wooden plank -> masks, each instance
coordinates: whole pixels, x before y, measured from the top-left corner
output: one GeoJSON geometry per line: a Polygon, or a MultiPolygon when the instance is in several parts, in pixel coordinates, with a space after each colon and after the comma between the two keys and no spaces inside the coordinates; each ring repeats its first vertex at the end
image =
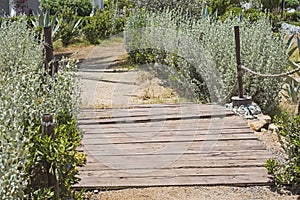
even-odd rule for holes
{"type": "Polygon", "coordinates": [[[167,121],[169,120],[161,121],[154,121],[156,120],[151,121],[135,123],[134,121],[130,121],[130,119],[123,123],[119,123],[116,121],[110,120],[113,122],[109,123],[100,123],[100,121],[95,120],[91,120],[91,122],[82,124],[81,122],[80,127],[83,129],[96,129],[103,128],[107,129],[112,128],[124,128],[122,127],[128,128],[133,130],[144,126],[148,127],[150,126],[153,128],[159,127],[168,128],[179,128],[183,127],[186,128],[209,129],[217,129],[219,130],[231,128],[231,129],[248,128],[250,128],[249,127],[245,121],[237,120],[233,122],[225,118],[224,119],[220,118],[217,118],[213,119],[200,119],[178,120],[173,120],[167,121]]]}
{"type": "Polygon", "coordinates": [[[85,133],[83,140],[84,147],[77,148],[87,153],[87,165],[79,169],[81,182],[73,187],[95,188],[104,187],[125,187],[189,185],[220,185],[233,184],[237,185],[250,184],[268,184],[269,179],[264,165],[266,160],[271,157],[271,153],[267,151],[262,143],[256,137],[249,128],[246,122],[239,117],[232,116],[233,112],[217,105],[199,105],[190,103],[181,105],[175,104],[153,105],[135,105],[131,107],[98,110],[88,109],[83,110],[81,114],[80,126],[85,133]]]}
{"type": "Polygon", "coordinates": [[[190,186],[213,185],[231,185],[235,186],[254,185],[266,185],[270,184],[270,180],[268,176],[263,176],[260,174],[255,175],[251,174],[246,175],[238,175],[200,176],[175,177],[154,177],[148,178],[141,177],[133,178],[122,178],[124,177],[116,178],[108,178],[104,179],[100,177],[80,176],[81,180],[78,184],[74,186],[74,188],[78,187],[79,188],[95,188],[108,187],[112,189],[120,187],[138,187],[161,186],[190,186]]]}
{"type": "MultiPolygon", "coordinates": [[[[112,143],[112,141],[110,141],[104,138],[101,144],[86,144],[88,145],[87,150],[91,151],[92,150],[98,151],[102,149],[119,148],[117,149],[128,150],[132,150],[154,148],[159,148],[171,145],[174,146],[186,146],[190,148],[188,149],[194,149],[196,150],[201,148],[199,147],[219,147],[221,148],[232,147],[232,149],[245,150],[252,147],[264,147],[261,143],[256,140],[218,140],[218,138],[211,138],[216,140],[209,140],[209,138],[206,139],[208,140],[186,140],[185,142],[184,138],[179,138],[183,140],[179,140],[167,141],[163,142],[159,141],[154,143],[150,142],[146,142],[136,143],[135,142],[129,143],[131,142],[125,143],[127,142],[121,143],[112,143]]],[[[84,145],[85,144],[85,140],[83,140],[84,145]]]]}
{"type": "MultiPolygon", "coordinates": [[[[171,170],[181,168],[187,168],[185,169],[194,168],[219,168],[224,167],[222,168],[245,167],[264,167],[265,163],[268,158],[231,158],[225,159],[219,159],[185,160],[178,160],[173,163],[168,164],[170,165],[165,165],[161,167],[154,167],[150,169],[152,170],[165,169],[165,168],[171,170]]],[[[99,171],[110,170],[115,167],[114,166],[115,163],[111,163],[103,162],[105,163],[97,162],[88,162],[84,167],[80,168],[80,171],[99,171]]],[[[149,169],[150,168],[138,166],[137,165],[132,168],[127,168],[125,163],[123,169],[120,165],[114,170],[125,170],[125,171],[129,170],[129,171],[134,169],[149,169]]],[[[146,161],[145,165],[150,166],[151,163],[146,161]]]]}
{"type": "MultiPolygon", "coordinates": [[[[175,152],[177,151],[172,152],[164,153],[166,152],[159,153],[159,152],[154,155],[153,153],[127,153],[125,152],[121,154],[117,154],[113,153],[106,156],[117,156],[121,155],[124,156],[143,157],[151,155],[156,157],[156,156],[160,155],[165,156],[174,155],[172,154],[181,155],[180,160],[185,160],[186,156],[188,161],[189,160],[196,160],[201,159],[199,160],[206,159],[227,159],[248,158],[250,159],[255,158],[262,158],[262,159],[271,157],[272,153],[267,151],[264,149],[262,150],[247,150],[241,151],[243,150],[233,151],[213,151],[205,152],[193,151],[189,150],[183,153],[181,152],[175,152]]],[[[94,156],[87,152],[87,154],[88,158],[94,156]]],[[[103,156],[105,156],[104,153],[103,156]]]]}
{"type": "Polygon", "coordinates": [[[84,135],[84,139],[83,140],[85,145],[90,144],[101,144],[105,138],[115,143],[145,143],[164,142],[177,141],[176,137],[182,141],[194,141],[217,140],[257,140],[257,137],[252,133],[237,133],[233,134],[231,133],[225,134],[214,132],[216,133],[206,132],[199,132],[195,133],[194,131],[187,135],[186,132],[174,133],[169,133],[169,132],[162,134],[156,135],[150,138],[144,137],[139,137],[122,133],[104,134],[88,134],[84,135]]]}
{"type": "Polygon", "coordinates": [[[167,168],[155,169],[137,169],[125,170],[127,169],[121,170],[116,169],[106,170],[100,170],[96,171],[94,170],[90,171],[86,170],[80,172],[80,176],[87,176],[107,178],[114,177],[138,178],[140,177],[147,178],[156,177],[154,178],[165,177],[178,177],[201,176],[223,176],[234,175],[238,176],[245,175],[250,175],[263,174],[267,172],[266,167],[246,167],[248,168],[240,167],[222,167],[218,168],[174,168],[171,170],[167,168]]]}

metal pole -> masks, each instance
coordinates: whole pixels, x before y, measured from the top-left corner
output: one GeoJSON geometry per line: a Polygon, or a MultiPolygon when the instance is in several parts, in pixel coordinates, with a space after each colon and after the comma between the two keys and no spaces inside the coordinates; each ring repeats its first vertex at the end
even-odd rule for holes
{"type": "Polygon", "coordinates": [[[281,20],[283,20],[285,7],[285,0],[282,0],[281,5],[281,20]]]}
{"type": "MultiPolygon", "coordinates": [[[[53,187],[53,189],[57,200],[59,197],[59,185],[58,180],[57,180],[55,171],[56,167],[54,163],[47,162],[46,165],[46,170],[48,182],[48,187],[53,187]],[[50,172],[51,164],[52,166],[52,171],[54,172],[50,172]]],[[[54,128],[53,115],[49,114],[44,114],[42,117],[42,132],[44,135],[51,136],[54,140],[55,135],[54,134],[54,128]]]]}
{"type": "Polygon", "coordinates": [[[298,103],[298,115],[300,115],[300,100],[298,103]]]}
{"type": "Polygon", "coordinates": [[[44,39],[45,45],[44,43],[45,55],[45,62],[44,60],[45,70],[48,72],[51,77],[53,77],[54,73],[54,56],[52,42],[52,31],[51,26],[47,27],[44,27],[44,39]]]}
{"type": "Polygon", "coordinates": [[[242,73],[241,64],[240,47],[240,39],[239,26],[235,26],[234,28],[235,36],[236,52],[236,58],[237,68],[238,84],[238,94],[239,98],[243,98],[243,90],[242,73]]]}

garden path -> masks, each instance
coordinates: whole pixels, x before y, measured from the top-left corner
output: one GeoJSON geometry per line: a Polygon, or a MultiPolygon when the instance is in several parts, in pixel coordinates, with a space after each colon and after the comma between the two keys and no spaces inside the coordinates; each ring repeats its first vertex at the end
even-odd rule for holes
{"type": "Polygon", "coordinates": [[[266,160],[272,156],[249,128],[245,120],[233,115],[233,112],[217,105],[200,105],[192,103],[139,105],[134,104],[132,100],[136,97],[136,93],[140,86],[138,85],[139,74],[136,70],[118,69],[112,67],[126,53],[122,43],[115,43],[107,47],[99,46],[95,48],[84,62],[80,64],[79,74],[82,78],[82,111],[80,115],[80,126],[84,132],[82,151],[87,154],[87,165],[79,169],[81,181],[73,187],[86,188],[97,188],[106,187],[110,188],[152,186],[214,185],[268,185],[269,179],[264,164],[266,160]]]}

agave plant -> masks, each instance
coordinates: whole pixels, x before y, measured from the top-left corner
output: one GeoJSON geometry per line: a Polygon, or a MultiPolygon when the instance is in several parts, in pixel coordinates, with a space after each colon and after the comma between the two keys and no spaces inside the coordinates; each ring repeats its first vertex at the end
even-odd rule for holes
{"type": "Polygon", "coordinates": [[[284,92],[282,92],[283,97],[289,102],[292,103],[296,104],[298,101],[299,96],[300,92],[300,83],[292,77],[288,76],[286,80],[286,83],[283,87],[284,92]]]}
{"type": "MultiPolygon", "coordinates": [[[[288,102],[296,104],[298,101],[299,96],[300,92],[300,85],[299,81],[296,80],[295,77],[299,77],[299,73],[297,72],[296,71],[295,76],[289,76],[285,79],[285,83],[287,83],[283,86],[283,90],[284,92],[282,94],[283,96],[288,102]]],[[[294,69],[298,68],[300,67],[298,64],[300,63],[299,60],[295,60],[294,57],[295,54],[298,50],[298,56],[296,57],[300,56],[300,39],[298,34],[294,34],[288,39],[287,43],[289,60],[289,66],[294,69]]]]}
{"type": "Polygon", "coordinates": [[[50,12],[51,11],[47,10],[43,13],[43,12],[36,17],[35,20],[33,20],[31,21],[33,25],[36,29],[39,29],[43,27],[47,27],[51,26],[52,32],[52,37],[54,40],[57,39],[57,34],[60,27],[61,22],[58,18],[58,11],[53,17],[51,21],[50,16],[50,12]]]}

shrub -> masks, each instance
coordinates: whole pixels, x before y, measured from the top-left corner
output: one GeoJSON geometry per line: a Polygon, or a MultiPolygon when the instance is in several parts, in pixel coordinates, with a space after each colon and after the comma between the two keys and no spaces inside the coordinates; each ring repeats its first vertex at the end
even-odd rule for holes
{"type": "MultiPolygon", "coordinates": [[[[285,71],[287,63],[287,58],[286,49],[281,39],[275,37],[272,31],[272,27],[267,19],[263,17],[254,23],[246,19],[242,20],[234,18],[223,21],[218,21],[211,17],[204,17],[196,20],[189,15],[178,11],[170,10],[166,10],[163,12],[156,13],[146,12],[137,12],[128,20],[125,27],[126,33],[126,47],[128,51],[132,51],[130,56],[134,56],[138,52],[139,57],[151,57],[156,58],[159,63],[167,64],[173,69],[180,67],[179,73],[192,88],[196,88],[197,93],[201,96],[205,95],[205,99],[209,98],[207,91],[211,90],[210,94],[214,93],[220,98],[226,96],[234,84],[236,77],[235,47],[233,29],[234,25],[239,25],[241,33],[241,51],[242,63],[247,67],[262,73],[269,73],[273,74],[285,71]],[[216,82],[213,89],[211,82],[208,87],[204,87],[205,81],[213,81],[213,77],[223,83],[222,88],[216,82]],[[180,50],[180,62],[176,61],[177,58],[171,55],[176,54],[180,50]],[[140,56],[146,53],[149,54],[149,49],[156,49],[148,55],[140,56]],[[212,74],[215,69],[217,74],[212,74]],[[180,41],[185,38],[186,42],[180,41]],[[144,48],[149,48],[146,52],[144,48]]],[[[282,83],[282,79],[267,79],[249,75],[244,76],[244,84],[245,94],[251,95],[254,101],[260,105],[265,113],[272,114],[280,100],[278,94],[281,89],[282,83]]],[[[216,100],[211,95],[209,100],[216,100]]]]}
{"type": "Polygon", "coordinates": [[[285,15],[285,19],[286,21],[299,22],[300,20],[300,12],[296,11],[297,12],[290,13],[286,13],[285,15]]]}
{"type": "Polygon", "coordinates": [[[298,1],[300,0],[285,0],[285,7],[290,8],[297,8],[298,7],[300,2],[298,1]]]}
{"type": "Polygon", "coordinates": [[[73,10],[73,12],[77,13],[80,16],[89,16],[92,11],[92,1],[90,0],[41,0],[40,3],[41,9],[44,10],[50,10],[50,12],[53,16],[56,12],[61,12],[66,8],[73,10]]]}
{"type": "Polygon", "coordinates": [[[293,116],[289,116],[285,113],[283,116],[275,118],[278,126],[281,140],[280,139],[281,146],[285,152],[287,156],[284,161],[278,161],[274,159],[269,159],[266,164],[267,169],[269,173],[273,175],[274,181],[276,187],[281,187],[286,186],[290,189],[295,190],[299,192],[300,186],[300,115],[293,116]]]}
{"type": "Polygon", "coordinates": [[[79,18],[74,12],[74,11],[68,8],[66,8],[62,10],[62,12],[58,15],[59,21],[59,27],[57,35],[57,38],[60,38],[62,42],[63,46],[67,46],[72,43],[74,39],[78,36],[79,36],[79,26],[81,22],[82,18],[79,18]]]}
{"type": "Polygon", "coordinates": [[[240,5],[240,1],[238,0],[210,0],[208,1],[210,8],[211,6],[212,12],[218,12],[219,15],[223,15],[227,10],[233,7],[239,7],[240,5]]]}
{"type": "Polygon", "coordinates": [[[125,20],[125,16],[120,14],[122,13],[121,12],[116,4],[110,4],[105,8],[100,10],[96,10],[96,11],[93,16],[89,17],[86,17],[85,21],[82,27],[82,30],[85,37],[91,44],[98,44],[100,39],[105,39],[113,35],[123,31],[124,27],[125,20]]]}
{"type": "Polygon", "coordinates": [[[60,186],[60,197],[65,198],[72,195],[70,193],[70,186],[76,182],[77,165],[82,164],[82,156],[75,150],[79,143],[81,135],[78,129],[75,117],[79,101],[79,92],[78,84],[74,69],[74,63],[70,62],[60,62],[59,66],[60,70],[53,79],[45,73],[43,65],[43,43],[37,40],[37,37],[32,30],[27,28],[25,19],[21,18],[16,21],[6,21],[1,24],[0,34],[1,40],[0,59],[0,67],[1,71],[0,80],[0,108],[3,112],[0,115],[0,187],[0,199],[36,199],[53,198],[53,191],[45,184],[36,184],[38,179],[45,181],[46,165],[48,164],[57,166],[56,175],[58,178],[60,186]],[[46,113],[50,113],[56,116],[55,140],[41,134],[41,116],[46,113]]]}

